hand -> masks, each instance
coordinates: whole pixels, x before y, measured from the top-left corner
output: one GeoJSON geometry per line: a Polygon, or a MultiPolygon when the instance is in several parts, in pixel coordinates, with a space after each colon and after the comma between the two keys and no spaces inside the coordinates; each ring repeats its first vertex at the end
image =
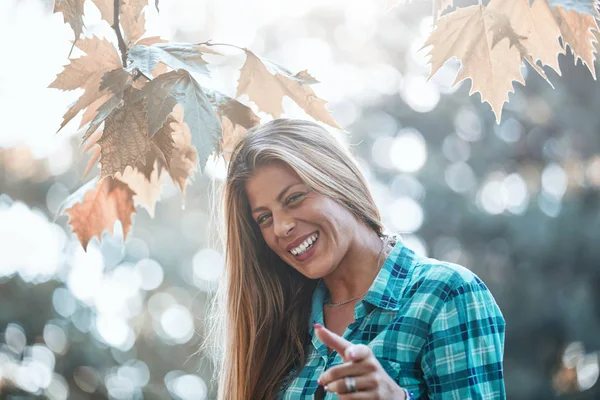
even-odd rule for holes
{"type": "Polygon", "coordinates": [[[318,338],[329,347],[337,351],[342,357],[344,364],[338,365],[324,372],[319,378],[318,383],[324,386],[326,391],[333,392],[337,394],[341,400],[357,400],[394,399],[405,400],[404,392],[387,373],[376,358],[369,347],[361,344],[355,345],[319,324],[315,324],[315,331],[318,338]],[[344,377],[355,377],[357,392],[351,393],[347,392],[344,377]]]}

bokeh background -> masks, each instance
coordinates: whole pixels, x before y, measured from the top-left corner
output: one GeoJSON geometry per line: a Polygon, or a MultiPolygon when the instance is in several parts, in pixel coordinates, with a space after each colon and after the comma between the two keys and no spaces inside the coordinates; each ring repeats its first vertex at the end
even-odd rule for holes
{"type": "MultiPolygon", "coordinates": [[[[330,101],[329,108],[348,133],[332,132],[353,149],[370,183],[388,229],[402,233],[407,244],[421,254],[464,265],[479,275],[490,288],[507,320],[505,359],[506,385],[509,399],[600,399],[598,356],[600,346],[600,89],[590,73],[569,55],[561,56],[562,78],[547,70],[555,89],[524,68],[528,86],[517,86],[498,126],[489,107],[468,94],[470,82],[451,88],[459,63],[450,61],[431,81],[424,51],[419,51],[432,25],[430,1],[417,1],[386,13],[386,1],[161,0],[159,15],[153,6],[146,9],[148,35],[159,35],[176,42],[199,42],[211,39],[247,48],[296,72],[306,69],[322,83],[312,86],[319,96],[330,101]]],[[[59,14],[52,15],[52,0],[1,0],[0,5],[0,34],[3,56],[0,65],[0,384],[1,398],[100,399],[213,399],[216,395],[210,364],[198,348],[204,334],[205,307],[209,292],[216,287],[223,260],[221,250],[211,241],[210,192],[224,180],[224,163],[211,161],[182,195],[169,180],[163,188],[154,219],[138,207],[132,233],[125,242],[118,223],[114,236],[105,235],[101,243],[94,239],[85,253],[62,215],[55,216],[61,202],[91,178],[82,176],[88,157],[81,152],[77,118],[56,135],[63,113],[79,94],[46,88],[67,61],[73,33],[59,14]]],[[[219,48],[227,57],[207,57],[215,88],[233,96],[243,57],[239,50],[219,48]]],[[[93,4],[87,2],[85,35],[115,37],[93,4]]],[[[309,118],[297,105],[285,98],[285,117],[309,118]]]]}

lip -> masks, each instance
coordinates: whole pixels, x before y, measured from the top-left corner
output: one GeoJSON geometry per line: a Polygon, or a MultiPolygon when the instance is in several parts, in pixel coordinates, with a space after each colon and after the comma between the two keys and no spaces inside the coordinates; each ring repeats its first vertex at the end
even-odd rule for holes
{"type": "Polygon", "coordinates": [[[287,246],[286,246],[285,250],[289,252],[292,249],[297,247],[302,243],[309,237],[316,233],[317,231],[305,235],[298,238],[292,242],[287,246]]]}

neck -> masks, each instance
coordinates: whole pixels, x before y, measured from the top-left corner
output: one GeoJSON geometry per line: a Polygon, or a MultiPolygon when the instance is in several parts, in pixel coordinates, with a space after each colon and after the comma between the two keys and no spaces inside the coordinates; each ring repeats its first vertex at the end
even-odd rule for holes
{"type": "MultiPolygon", "coordinates": [[[[365,230],[356,235],[347,252],[344,257],[333,272],[323,278],[323,280],[330,294],[329,299],[329,303],[333,304],[346,301],[367,292],[375,279],[385,258],[382,254],[384,243],[375,232],[365,227],[365,230]]],[[[353,304],[361,298],[359,298],[347,304],[353,304]]]]}

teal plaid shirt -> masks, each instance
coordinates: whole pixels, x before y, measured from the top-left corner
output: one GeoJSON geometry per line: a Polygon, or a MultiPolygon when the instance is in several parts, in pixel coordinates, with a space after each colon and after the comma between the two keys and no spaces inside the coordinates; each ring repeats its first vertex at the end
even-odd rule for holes
{"type": "MultiPolygon", "coordinates": [[[[505,321],[500,310],[488,288],[472,271],[458,265],[418,256],[398,239],[365,297],[355,305],[354,322],[350,324],[342,336],[350,342],[369,346],[381,365],[397,384],[411,392],[415,399],[506,399],[503,375],[503,361],[505,321]]],[[[323,323],[323,305],[328,291],[321,279],[313,295],[311,319],[309,325],[312,341],[307,353],[307,362],[297,378],[284,381],[276,398],[281,400],[313,399],[318,387],[317,378],[327,369],[344,362],[334,349],[328,356],[327,348],[314,334],[313,322],[323,323]]],[[[325,400],[338,398],[332,393],[325,392],[325,400]]]]}

